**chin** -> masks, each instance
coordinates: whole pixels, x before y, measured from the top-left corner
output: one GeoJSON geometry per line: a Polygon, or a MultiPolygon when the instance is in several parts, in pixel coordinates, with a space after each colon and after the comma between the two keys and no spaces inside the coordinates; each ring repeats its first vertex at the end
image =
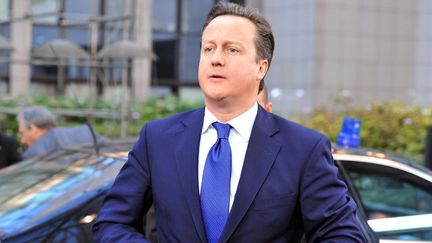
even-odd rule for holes
{"type": "Polygon", "coordinates": [[[220,101],[224,100],[225,96],[217,95],[207,95],[206,98],[211,101],[220,101]]]}
{"type": "Polygon", "coordinates": [[[221,93],[209,92],[208,92],[204,94],[206,95],[205,96],[207,100],[214,102],[216,101],[216,102],[224,100],[226,97],[227,96],[221,93]]]}
{"type": "Polygon", "coordinates": [[[226,95],[225,89],[224,91],[222,88],[222,90],[217,87],[213,86],[207,86],[206,88],[202,89],[205,96],[210,99],[215,100],[223,99],[226,95]]]}

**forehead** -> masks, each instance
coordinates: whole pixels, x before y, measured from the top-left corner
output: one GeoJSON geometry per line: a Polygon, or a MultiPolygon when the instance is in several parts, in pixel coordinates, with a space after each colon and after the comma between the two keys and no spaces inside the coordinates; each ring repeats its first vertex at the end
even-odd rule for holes
{"type": "Polygon", "coordinates": [[[230,15],[222,15],[213,19],[206,27],[203,32],[202,37],[203,41],[211,41],[216,38],[232,38],[242,40],[254,40],[255,36],[256,28],[255,24],[247,18],[238,16],[230,15]]]}

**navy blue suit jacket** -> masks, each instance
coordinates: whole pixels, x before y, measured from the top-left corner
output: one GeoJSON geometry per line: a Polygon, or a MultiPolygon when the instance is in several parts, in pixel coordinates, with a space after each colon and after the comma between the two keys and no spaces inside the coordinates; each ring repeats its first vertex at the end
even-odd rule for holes
{"type": "MultiPolygon", "coordinates": [[[[238,187],[230,214],[220,242],[299,242],[304,232],[308,242],[364,242],[363,237],[354,218],[356,205],[348,195],[345,184],[337,178],[337,171],[332,158],[329,141],[325,136],[267,112],[260,107],[252,130],[238,187]]],[[[139,139],[130,153],[127,163],[123,167],[105,201],[94,227],[95,239],[100,242],[144,242],[145,238],[142,234],[142,219],[151,204],[155,204],[158,242],[206,242],[205,230],[202,221],[198,188],[198,151],[204,113],[204,109],[198,109],[146,124],[142,130],[139,139]]]]}

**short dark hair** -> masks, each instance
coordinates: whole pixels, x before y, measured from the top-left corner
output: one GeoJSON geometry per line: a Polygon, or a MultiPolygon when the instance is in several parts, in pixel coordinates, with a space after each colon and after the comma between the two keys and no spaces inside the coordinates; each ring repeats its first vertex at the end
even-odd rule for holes
{"type": "MultiPolygon", "coordinates": [[[[218,2],[209,12],[207,18],[203,27],[202,31],[206,30],[205,29],[212,20],[219,16],[226,15],[232,15],[246,18],[253,22],[256,27],[256,34],[255,45],[257,53],[257,62],[262,59],[268,60],[269,68],[272,60],[275,43],[274,40],[274,36],[270,25],[266,19],[260,14],[256,8],[241,6],[237,4],[233,3],[222,2],[218,2]]],[[[259,87],[259,91],[263,90],[264,84],[264,77],[260,83],[259,87]]]]}

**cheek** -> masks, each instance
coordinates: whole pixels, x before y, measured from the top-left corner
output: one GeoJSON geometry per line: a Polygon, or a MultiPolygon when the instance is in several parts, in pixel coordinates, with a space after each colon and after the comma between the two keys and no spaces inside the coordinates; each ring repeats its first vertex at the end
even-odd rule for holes
{"type": "Polygon", "coordinates": [[[205,78],[201,71],[199,71],[198,74],[198,81],[199,85],[201,88],[201,89],[205,87],[205,78]]]}
{"type": "Polygon", "coordinates": [[[28,140],[30,136],[30,133],[28,132],[24,132],[23,134],[23,138],[26,140],[28,140]]]}
{"type": "Polygon", "coordinates": [[[252,81],[252,80],[256,80],[258,77],[259,69],[256,65],[250,64],[247,65],[243,64],[239,64],[234,70],[235,75],[242,79],[252,81]]]}
{"type": "Polygon", "coordinates": [[[35,135],[35,131],[33,130],[29,130],[24,134],[26,134],[25,136],[27,141],[32,140],[34,139],[35,135]]]}
{"type": "Polygon", "coordinates": [[[21,138],[20,139],[22,143],[26,143],[28,139],[27,136],[28,135],[24,132],[21,133],[21,138]]]}
{"type": "Polygon", "coordinates": [[[204,79],[205,70],[206,70],[204,61],[202,60],[200,60],[198,68],[198,78],[201,83],[202,79],[204,79]]]}

